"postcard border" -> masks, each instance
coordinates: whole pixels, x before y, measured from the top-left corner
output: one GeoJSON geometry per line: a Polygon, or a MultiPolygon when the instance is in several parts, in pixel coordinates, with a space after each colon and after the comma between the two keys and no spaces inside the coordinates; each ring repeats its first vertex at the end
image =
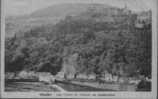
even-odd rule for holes
{"type": "MultiPolygon", "coordinates": [[[[4,0],[1,0],[1,63],[0,69],[1,77],[0,76],[1,80],[0,79],[1,94],[2,98],[25,98],[23,97],[28,98],[139,98],[137,99],[145,98],[149,99],[149,98],[153,99],[154,98],[156,99],[157,91],[157,44],[158,44],[157,40],[157,36],[158,30],[157,31],[158,25],[157,27],[158,22],[157,17],[158,16],[157,9],[157,0],[153,0],[155,1],[155,5],[153,7],[154,9],[152,11],[152,91],[150,92],[85,92],[88,93],[92,94],[95,93],[101,93],[112,94],[116,94],[113,96],[106,96],[102,97],[92,96],[85,97],[77,96],[78,97],[74,96],[67,97],[65,96],[56,96],[57,94],[62,93],[62,94],[71,93],[75,94],[86,93],[84,92],[51,92],[52,93],[48,92],[52,95],[50,96],[40,96],[41,93],[45,93],[43,92],[36,92],[32,93],[24,92],[4,92],[4,51],[5,46],[4,42],[5,38],[5,23],[4,6],[4,0]]],[[[46,93],[48,93],[47,91],[46,93]]]]}

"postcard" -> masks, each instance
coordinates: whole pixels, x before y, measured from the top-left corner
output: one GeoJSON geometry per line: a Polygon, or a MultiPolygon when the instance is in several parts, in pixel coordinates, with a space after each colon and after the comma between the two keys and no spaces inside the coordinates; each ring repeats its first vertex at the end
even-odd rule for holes
{"type": "Polygon", "coordinates": [[[118,98],[151,99],[157,99],[157,31],[157,0],[1,0],[1,75],[1,97],[4,98],[96,98],[118,98]]]}

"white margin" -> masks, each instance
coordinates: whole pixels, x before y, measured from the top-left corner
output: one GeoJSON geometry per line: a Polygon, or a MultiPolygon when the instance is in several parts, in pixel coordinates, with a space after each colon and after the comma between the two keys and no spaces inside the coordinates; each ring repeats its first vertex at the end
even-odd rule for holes
{"type": "Polygon", "coordinates": [[[120,99],[124,98],[146,99],[156,99],[157,91],[157,31],[157,3],[156,1],[158,0],[155,0],[155,5],[153,6],[154,10],[152,10],[152,91],[150,92],[129,92],[125,91],[117,92],[5,92],[4,89],[4,56],[5,52],[4,50],[5,46],[4,42],[5,38],[5,19],[4,10],[5,12],[4,5],[4,0],[1,0],[1,94],[2,98],[122,98],[120,99]],[[81,93],[82,94],[86,94],[84,93],[95,94],[107,94],[107,96],[87,96],[80,96],[81,93]],[[50,96],[40,96],[41,93],[47,93],[52,95],[50,96]],[[67,94],[74,94],[70,96],[68,96],[64,95],[67,94]],[[114,96],[108,96],[108,94],[114,94],[114,96]],[[60,94],[62,94],[62,96],[57,96],[60,94]],[[79,96],[75,96],[75,94],[79,95],[79,96]]]}

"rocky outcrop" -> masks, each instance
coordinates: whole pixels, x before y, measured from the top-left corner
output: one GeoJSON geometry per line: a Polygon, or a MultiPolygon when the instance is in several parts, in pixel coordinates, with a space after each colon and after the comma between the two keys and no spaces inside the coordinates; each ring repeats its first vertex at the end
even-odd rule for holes
{"type": "Polygon", "coordinates": [[[74,53],[74,54],[67,56],[63,58],[63,63],[62,72],[64,72],[65,79],[66,78],[74,78],[74,76],[76,72],[76,68],[74,68],[78,65],[77,64],[78,53],[74,53]]]}

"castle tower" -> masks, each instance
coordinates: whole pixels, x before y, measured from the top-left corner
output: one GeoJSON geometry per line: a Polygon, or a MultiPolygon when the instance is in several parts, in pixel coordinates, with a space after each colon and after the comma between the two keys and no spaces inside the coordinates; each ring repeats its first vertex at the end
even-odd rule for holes
{"type": "Polygon", "coordinates": [[[131,13],[131,10],[129,10],[127,5],[126,3],[123,9],[123,12],[128,15],[129,14],[131,13]]]}
{"type": "Polygon", "coordinates": [[[128,9],[127,6],[127,4],[125,4],[124,9],[128,9]]]}

